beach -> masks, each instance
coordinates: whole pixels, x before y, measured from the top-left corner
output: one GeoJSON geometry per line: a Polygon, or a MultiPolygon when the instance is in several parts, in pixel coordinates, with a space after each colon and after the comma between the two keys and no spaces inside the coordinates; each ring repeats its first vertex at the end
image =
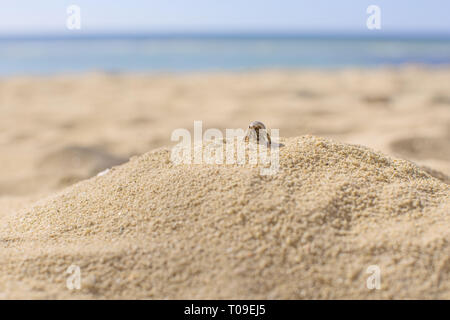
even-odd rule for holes
{"type": "Polygon", "coordinates": [[[63,75],[2,77],[0,81],[0,134],[1,156],[0,177],[0,242],[3,261],[0,265],[0,297],[5,298],[27,298],[64,299],[72,298],[243,299],[322,299],[389,298],[450,299],[450,247],[450,67],[403,66],[402,67],[247,71],[231,72],[143,73],[95,72],[63,75]],[[193,132],[194,121],[202,121],[203,129],[245,128],[254,120],[262,121],[269,129],[280,129],[280,172],[270,177],[261,176],[257,168],[250,166],[207,164],[176,166],[170,162],[171,134],[175,129],[183,128],[193,132]],[[382,290],[369,290],[366,286],[366,268],[372,265],[380,266],[382,274],[382,290]],[[72,265],[80,266],[83,284],[79,290],[69,290],[66,285],[67,268],[72,265]]]}

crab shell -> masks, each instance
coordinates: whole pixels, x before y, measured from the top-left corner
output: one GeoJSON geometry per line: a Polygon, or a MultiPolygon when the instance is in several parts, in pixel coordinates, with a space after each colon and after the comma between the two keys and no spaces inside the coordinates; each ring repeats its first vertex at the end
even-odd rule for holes
{"type": "Polygon", "coordinates": [[[262,129],[266,129],[265,125],[262,122],[258,121],[255,121],[251,122],[248,128],[251,129],[257,130],[262,129]]]}
{"type": "Polygon", "coordinates": [[[271,143],[271,139],[269,134],[266,130],[266,128],[264,124],[262,122],[258,121],[252,121],[248,127],[248,129],[244,139],[245,139],[245,142],[248,142],[251,133],[254,132],[256,133],[256,139],[258,143],[260,139],[259,129],[260,130],[264,130],[266,135],[267,144],[270,145],[271,143]]]}

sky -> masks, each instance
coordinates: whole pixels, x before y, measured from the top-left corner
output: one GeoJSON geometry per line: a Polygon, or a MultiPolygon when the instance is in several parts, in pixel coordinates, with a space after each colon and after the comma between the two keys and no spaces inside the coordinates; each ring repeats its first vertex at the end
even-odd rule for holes
{"type": "Polygon", "coordinates": [[[66,28],[67,10],[68,5],[78,5],[81,10],[81,30],[77,31],[82,33],[147,32],[303,32],[367,32],[366,21],[368,15],[365,11],[369,5],[378,5],[381,10],[381,32],[419,33],[443,33],[450,34],[450,0],[266,0],[101,0],[0,0],[0,34],[39,34],[72,32],[66,28]]]}

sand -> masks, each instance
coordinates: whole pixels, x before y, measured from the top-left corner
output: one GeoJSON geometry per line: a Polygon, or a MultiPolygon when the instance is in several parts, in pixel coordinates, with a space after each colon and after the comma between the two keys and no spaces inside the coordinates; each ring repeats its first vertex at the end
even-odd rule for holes
{"type": "Polygon", "coordinates": [[[280,148],[280,170],[276,175],[262,176],[257,165],[174,165],[170,160],[170,149],[162,148],[131,159],[128,163],[112,168],[108,173],[76,184],[4,219],[0,228],[3,261],[0,265],[0,291],[7,297],[50,298],[155,298],[159,299],[224,298],[269,299],[402,298],[450,299],[450,215],[449,186],[423,171],[411,162],[391,158],[361,146],[344,144],[312,135],[282,140],[284,146],[280,148]],[[66,268],[73,264],[81,267],[82,289],[71,291],[66,288],[66,268]],[[370,290],[366,287],[367,267],[377,265],[381,272],[381,289],[370,290]]]}
{"type": "Polygon", "coordinates": [[[142,154],[155,148],[170,145],[171,132],[178,127],[193,130],[193,120],[203,120],[203,128],[245,128],[252,120],[260,120],[270,128],[280,128],[280,136],[289,137],[311,134],[335,139],[342,142],[362,144],[391,155],[410,160],[450,176],[450,68],[430,69],[414,67],[396,69],[376,69],[370,70],[348,69],[332,71],[267,71],[232,73],[165,74],[153,75],[99,73],[45,77],[19,77],[0,79],[0,141],[1,155],[0,178],[0,197],[11,196],[46,195],[92,176],[97,172],[117,163],[126,162],[130,156],[142,154]]]}
{"type": "Polygon", "coordinates": [[[0,141],[1,147],[0,186],[0,298],[43,298],[47,299],[94,298],[183,298],[306,299],[403,298],[450,299],[450,203],[449,199],[450,149],[450,69],[408,68],[398,69],[321,71],[268,71],[225,74],[148,75],[94,74],[46,77],[18,77],[0,80],[0,141]],[[170,160],[170,133],[177,128],[193,129],[193,120],[203,120],[203,128],[245,128],[251,120],[261,120],[270,128],[278,128],[284,145],[280,150],[280,171],[274,176],[261,176],[259,168],[249,165],[174,165],[170,160]],[[69,290],[66,285],[70,265],[80,266],[81,290],[69,290]],[[381,273],[381,289],[367,289],[368,267],[377,265],[381,273]],[[106,168],[111,168],[105,175],[95,176],[106,168]]]}

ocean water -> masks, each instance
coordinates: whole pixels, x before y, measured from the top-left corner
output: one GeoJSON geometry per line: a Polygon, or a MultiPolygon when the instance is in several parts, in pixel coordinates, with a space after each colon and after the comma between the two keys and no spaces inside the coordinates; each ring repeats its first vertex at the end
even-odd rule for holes
{"type": "Polygon", "coordinates": [[[450,64],[450,38],[424,37],[416,39],[412,37],[402,38],[375,38],[327,36],[169,36],[109,36],[70,37],[56,37],[0,38],[0,75],[74,73],[89,71],[124,72],[128,71],[139,72],[175,72],[196,71],[247,70],[269,68],[328,68],[355,67],[374,67],[388,65],[417,64],[435,65],[450,64]]]}

